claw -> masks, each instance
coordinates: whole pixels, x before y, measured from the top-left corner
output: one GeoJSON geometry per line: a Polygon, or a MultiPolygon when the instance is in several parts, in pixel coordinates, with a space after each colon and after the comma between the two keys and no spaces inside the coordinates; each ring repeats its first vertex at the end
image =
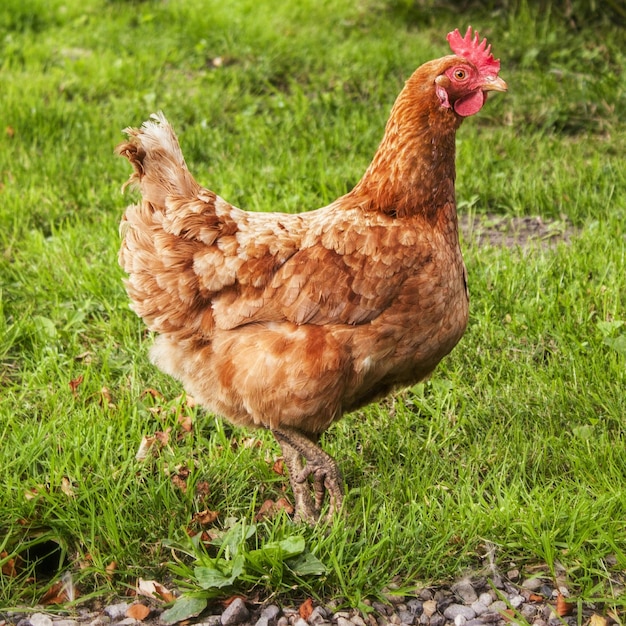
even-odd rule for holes
{"type": "Polygon", "coordinates": [[[301,432],[290,429],[278,429],[273,432],[281,446],[291,481],[296,506],[295,521],[315,522],[318,520],[326,493],[328,492],[330,501],[329,512],[325,521],[330,521],[335,512],[342,508],[343,498],[343,489],[341,475],[335,461],[309,438],[301,432]],[[307,481],[311,475],[313,479],[312,488],[314,501],[307,481]],[[303,465],[302,458],[306,459],[306,465],[303,465]]]}

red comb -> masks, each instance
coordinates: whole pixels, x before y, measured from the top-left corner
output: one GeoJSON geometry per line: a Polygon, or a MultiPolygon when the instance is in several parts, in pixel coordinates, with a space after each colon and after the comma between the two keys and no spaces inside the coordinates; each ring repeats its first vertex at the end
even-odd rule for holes
{"type": "Polygon", "coordinates": [[[491,53],[491,44],[488,45],[486,38],[479,42],[479,35],[477,31],[472,35],[472,27],[469,26],[464,38],[457,29],[447,35],[447,39],[454,54],[461,56],[473,63],[482,72],[490,74],[497,74],[500,69],[500,64],[499,60],[494,59],[491,53]]]}

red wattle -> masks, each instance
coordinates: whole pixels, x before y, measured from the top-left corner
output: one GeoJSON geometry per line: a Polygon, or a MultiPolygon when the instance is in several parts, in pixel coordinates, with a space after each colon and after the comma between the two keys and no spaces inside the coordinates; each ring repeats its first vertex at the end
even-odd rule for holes
{"type": "Polygon", "coordinates": [[[486,99],[486,95],[480,89],[458,100],[454,104],[454,109],[458,115],[465,117],[475,114],[481,109],[486,99]]]}

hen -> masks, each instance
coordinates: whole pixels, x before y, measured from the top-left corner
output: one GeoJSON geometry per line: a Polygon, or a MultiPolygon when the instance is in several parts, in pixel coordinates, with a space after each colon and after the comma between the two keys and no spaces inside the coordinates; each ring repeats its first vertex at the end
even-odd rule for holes
{"type": "Polygon", "coordinates": [[[455,201],[455,133],[464,118],[480,111],[488,91],[506,91],[506,84],[498,75],[500,66],[487,43],[469,28],[463,38],[457,30],[447,36],[453,54],[424,64],[409,78],[393,107],[380,146],[362,179],[350,192],[323,208],[303,214],[253,213],[240,210],[197,183],[187,169],[177,138],[162,113],[155,115],[139,129],[126,129],[129,139],[116,148],[135,168],[128,182],[140,187],[141,203],[128,207],[120,229],[123,234],[120,263],[129,276],[125,283],[135,311],[157,335],[150,357],[159,368],[181,381],[188,392],[205,407],[239,425],[270,429],[281,446],[294,494],[297,520],[317,521],[327,492],[330,500],[329,515],[342,506],[343,486],[337,463],[317,445],[320,434],[344,414],[387,394],[396,386],[412,384],[426,377],[462,337],[468,320],[467,276],[459,247],[455,201]]]}

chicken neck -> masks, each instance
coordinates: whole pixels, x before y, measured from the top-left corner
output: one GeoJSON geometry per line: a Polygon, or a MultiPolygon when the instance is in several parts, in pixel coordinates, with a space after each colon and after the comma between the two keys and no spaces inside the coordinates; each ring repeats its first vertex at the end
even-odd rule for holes
{"type": "Polygon", "coordinates": [[[359,183],[341,201],[347,206],[359,205],[366,210],[381,211],[393,217],[423,216],[430,220],[436,220],[442,210],[455,206],[454,182],[455,178],[455,133],[462,119],[451,111],[441,107],[433,90],[424,89],[424,78],[419,69],[409,80],[394,104],[383,138],[371,163],[359,183]]]}

